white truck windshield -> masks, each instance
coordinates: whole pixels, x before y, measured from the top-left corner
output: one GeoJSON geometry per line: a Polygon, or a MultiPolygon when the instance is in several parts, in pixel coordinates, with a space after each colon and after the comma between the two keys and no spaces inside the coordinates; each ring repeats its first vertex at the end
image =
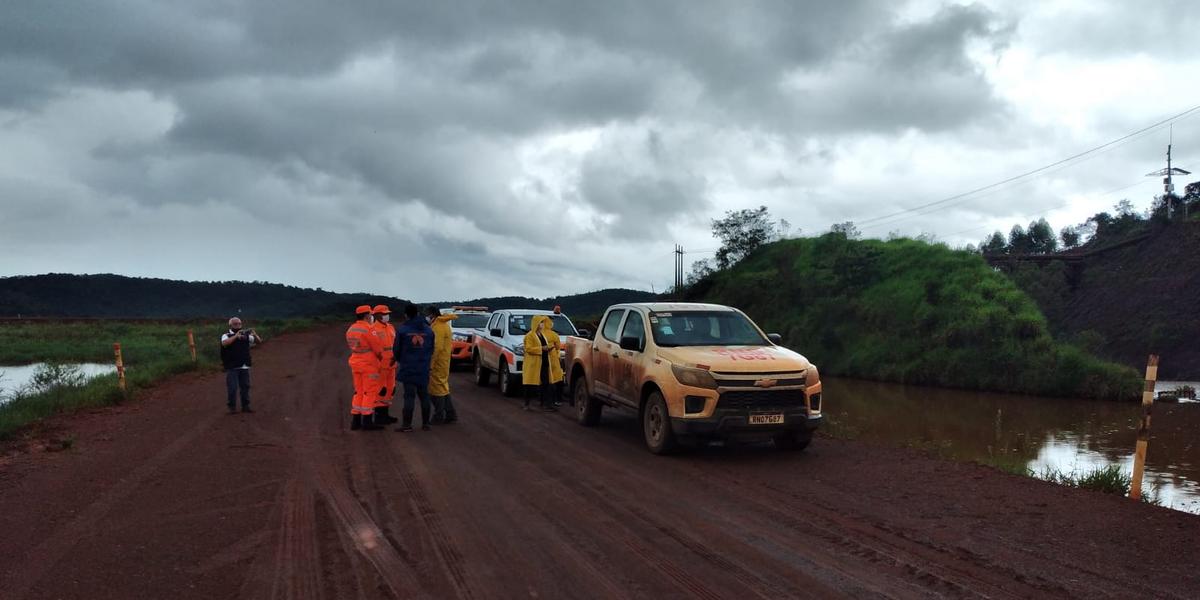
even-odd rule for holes
{"type": "MultiPolygon", "coordinates": [[[[522,335],[527,334],[534,315],[511,315],[509,319],[509,335],[522,335]]],[[[551,318],[553,330],[561,336],[578,336],[577,332],[569,320],[563,315],[546,315],[551,318]]]]}

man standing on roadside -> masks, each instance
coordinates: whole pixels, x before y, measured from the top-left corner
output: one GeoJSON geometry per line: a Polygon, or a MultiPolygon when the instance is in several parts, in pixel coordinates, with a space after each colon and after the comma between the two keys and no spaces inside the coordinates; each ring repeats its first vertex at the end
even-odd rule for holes
{"type": "Polygon", "coordinates": [[[450,321],[460,317],[456,314],[441,314],[437,307],[430,305],[427,312],[433,334],[433,347],[428,388],[434,410],[433,424],[452,423],[457,422],[457,414],[450,395],[449,376],[453,349],[452,344],[453,333],[450,321]]]}
{"type": "Polygon", "coordinates": [[[404,401],[401,426],[395,431],[404,432],[412,431],[412,421],[414,410],[414,400],[419,398],[421,403],[422,430],[430,431],[431,411],[428,389],[431,359],[433,348],[433,333],[417,306],[410,304],[405,307],[406,322],[396,329],[394,354],[398,367],[397,379],[403,386],[403,395],[404,401]]]}
{"type": "Polygon", "coordinates": [[[372,311],[374,320],[373,327],[374,332],[380,340],[383,350],[380,371],[381,393],[377,399],[373,419],[375,424],[386,425],[398,422],[397,418],[390,416],[390,407],[395,393],[397,369],[393,351],[395,336],[395,328],[390,323],[390,310],[388,306],[380,304],[375,306],[372,311]]]}
{"type": "Polygon", "coordinates": [[[364,430],[381,429],[373,420],[374,408],[381,389],[380,373],[383,351],[379,338],[373,330],[372,308],[368,305],[360,305],[356,310],[357,319],[348,329],[345,335],[347,346],[351,353],[348,361],[352,374],[354,393],[352,400],[352,415],[351,430],[364,430]]]}
{"type": "Polygon", "coordinates": [[[264,341],[253,329],[244,332],[241,318],[235,317],[228,320],[229,330],[222,336],[220,353],[226,376],[227,406],[230,415],[236,412],[235,406],[239,391],[241,399],[241,413],[252,413],[249,393],[250,387],[251,347],[264,341]]]}

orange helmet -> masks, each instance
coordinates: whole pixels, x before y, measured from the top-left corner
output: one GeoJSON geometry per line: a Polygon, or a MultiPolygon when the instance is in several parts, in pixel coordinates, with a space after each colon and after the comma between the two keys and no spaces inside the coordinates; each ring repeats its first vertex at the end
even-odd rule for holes
{"type": "Polygon", "coordinates": [[[375,306],[372,310],[373,313],[378,314],[390,314],[390,310],[388,306],[383,304],[375,306]]]}
{"type": "Polygon", "coordinates": [[[373,311],[369,305],[361,305],[356,308],[356,315],[369,314],[373,311]]]}

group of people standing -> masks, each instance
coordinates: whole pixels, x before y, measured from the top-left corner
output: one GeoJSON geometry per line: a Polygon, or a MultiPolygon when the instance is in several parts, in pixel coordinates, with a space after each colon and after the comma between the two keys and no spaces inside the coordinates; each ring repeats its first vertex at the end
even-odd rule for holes
{"type": "Polygon", "coordinates": [[[360,306],[356,309],[356,320],[346,331],[346,342],[351,353],[349,360],[354,388],[351,411],[351,430],[376,430],[400,421],[396,431],[411,432],[416,401],[421,402],[421,429],[428,431],[433,424],[447,424],[456,422],[458,417],[450,395],[449,376],[452,347],[451,321],[459,317],[454,314],[442,315],[436,307],[429,306],[424,316],[417,306],[410,304],[405,307],[405,321],[397,327],[391,325],[391,311],[386,305],[360,306]],[[401,387],[403,395],[402,419],[391,416],[390,410],[397,386],[401,387]]]}

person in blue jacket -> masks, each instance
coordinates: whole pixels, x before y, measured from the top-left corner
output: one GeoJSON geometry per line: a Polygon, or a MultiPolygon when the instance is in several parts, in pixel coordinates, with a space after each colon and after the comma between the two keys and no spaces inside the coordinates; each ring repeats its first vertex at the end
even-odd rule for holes
{"type": "Polygon", "coordinates": [[[395,431],[404,432],[412,431],[412,421],[414,410],[414,400],[419,397],[421,405],[422,429],[426,431],[430,430],[431,404],[427,391],[430,374],[430,368],[434,342],[434,333],[416,305],[408,304],[405,308],[406,321],[396,328],[393,352],[397,365],[397,380],[403,387],[403,403],[402,423],[395,431]]]}

